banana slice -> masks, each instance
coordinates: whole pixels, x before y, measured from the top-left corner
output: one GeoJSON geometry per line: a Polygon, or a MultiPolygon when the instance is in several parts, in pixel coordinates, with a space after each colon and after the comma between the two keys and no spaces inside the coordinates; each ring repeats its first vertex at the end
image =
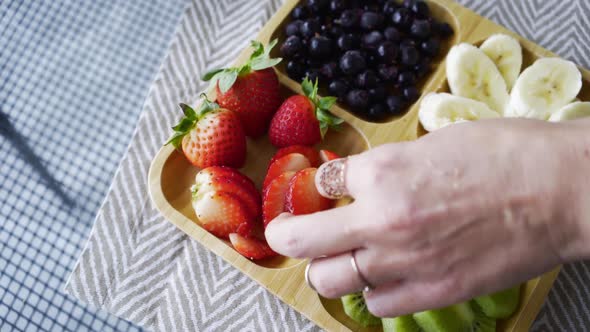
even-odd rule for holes
{"type": "Polygon", "coordinates": [[[551,113],[555,112],[573,100],[578,94],[582,86],[582,76],[575,64],[569,61],[557,58],[543,58],[538,60],[532,65],[523,71],[517,80],[511,94],[510,105],[507,110],[507,116],[516,117],[523,117],[540,119],[544,120],[548,119],[551,113]]]}
{"type": "Polygon", "coordinates": [[[447,63],[446,68],[447,78],[451,92],[455,95],[480,101],[488,105],[490,109],[502,114],[509,101],[508,91],[504,80],[497,67],[487,55],[480,49],[470,44],[462,43],[452,48],[447,57],[447,63]]]}
{"type": "Polygon", "coordinates": [[[420,122],[426,131],[430,132],[447,126],[455,123],[471,121],[482,119],[499,118],[500,116],[498,113],[492,110],[484,103],[474,100],[445,93],[430,93],[424,97],[420,105],[418,116],[420,122]]]}
{"type": "Polygon", "coordinates": [[[581,102],[577,101],[579,102],[574,102],[563,107],[554,113],[550,116],[549,121],[556,122],[571,120],[573,120],[586,117],[590,117],[590,102],[581,102]]]}
{"type": "Polygon", "coordinates": [[[504,34],[495,34],[486,39],[480,48],[495,64],[499,70],[505,81],[509,92],[511,90],[519,75],[521,70],[523,58],[521,44],[514,38],[504,34]]]}

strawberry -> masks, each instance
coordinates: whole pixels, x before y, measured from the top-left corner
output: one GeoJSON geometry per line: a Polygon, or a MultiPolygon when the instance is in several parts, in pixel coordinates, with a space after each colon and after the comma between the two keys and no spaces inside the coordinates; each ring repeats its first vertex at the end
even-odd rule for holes
{"type": "Polygon", "coordinates": [[[258,220],[261,216],[261,197],[257,190],[252,190],[252,187],[244,186],[238,177],[214,176],[207,181],[195,184],[191,189],[194,198],[204,193],[215,191],[222,191],[232,193],[242,201],[248,210],[254,220],[258,220]]]}
{"type": "Polygon", "coordinates": [[[253,181],[245,175],[241,173],[237,170],[229,167],[221,166],[214,166],[203,169],[196,175],[195,180],[195,184],[199,186],[210,181],[215,177],[223,177],[230,178],[239,182],[241,186],[245,187],[249,191],[257,191],[256,187],[253,181]]]}
{"type": "Polygon", "coordinates": [[[278,64],[282,59],[270,59],[270,52],[278,40],[274,40],[265,48],[260,42],[252,41],[253,52],[248,62],[240,67],[214,70],[204,75],[203,80],[208,81],[215,86],[217,94],[217,102],[223,107],[234,111],[239,115],[245,130],[246,135],[252,137],[259,137],[265,134],[273,115],[281,104],[282,98],[278,76],[272,67],[278,64]]]}
{"type": "Polygon", "coordinates": [[[198,219],[203,228],[215,235],[219,237],[225,238],[230,234],[238,231],[246,233],[250,227],[241,225],[245,223],[253,223],[254,221],[251,214],[244,203],[234,194],[222,191],[212,191],[204,193],[193,198],[192,204],[198,219]]]}
{"type": "Polygon", "coordinates": [[[289,146],[284,148],[279,149],[272,158],[269,164],[269,167],[275,161],[282,157],[291,153],[299,153],[305,156],[309,161],[312,167],[318,167],[320,164],[320,160],[319,156],[318,151],[313,148],[308,146],[298,145],[289,146]]]}
{"type": "Polygon", "coordinates": [[[309,160],[301,154],[297,153],[292,153],[278,159],[271,164],[268,169],[267,174],[263,183],[263,190],[275,178],[279,176],[283,173],[289,171],[298,171],[306,168],[311,167],[309,160]]]}
{"type": "Polygon", "coordinates": [[[272,257],[278,255],[270,247],[266,242],[252,237],[244,237],[239,234],[233,233],[229,235],[230,241],[236,250],[243,256],[252,260],[257,260],[272,257]]]}
{"type": "Polygon", "coordinates": [[[319,154],[321,162],[324,163],[333,160],[341,158],[338,154],[329,150],[320,150],[319,154]]]}
{"type": "Polygon", "coordinates": [[[285,212],[285,200],[290,181],[296,172],[292,171],[287,171],[276,178],[267,186],[263,192],[263,222],[265,227],[275,218],[282,213],[285,212]]]}
{"type": "Polygon", "coordinates": [[[287,211],[295,215],[308,214],[328,209],[332,206],[332,201],[320,195],[316,188],[315,181],[315,176],[317,169],[313,168],[307,168],[296,173],[290,181],[286,196],[286,201],[285,205],[287,211]]]}
{"type": "Polygon", "coordinates": [[[274,116],[271,122],[269,132],[269,138],[272,144],[277,147],[284,147],[294,145],[303,145],[310,146],[320,142],[330,127],[337,127],[343,120],[333,115],[328,111],[336,101],[336,97],[327,97],[319,98],[317,94],[318,84],[317,79],[314,86],[310,80],[306,78],[301,85],[305,95],[294,95],[285,100],[274,116]]]}
{"type": "Polygon", "coordinates": [[[177,148],[181,148],[187,159],[194,165],[201,168],[217,165],[222,165],[234,167],[242,167],[246,157],[246,137],[241,123],[236,113],[219,107],[216,103],[210,102],[203,93],[203,102],[197,112],[186,104],[180,104],[185,116],[177,126],[173,127],[175,133],[166,144],[171,144],[177,148]]]}

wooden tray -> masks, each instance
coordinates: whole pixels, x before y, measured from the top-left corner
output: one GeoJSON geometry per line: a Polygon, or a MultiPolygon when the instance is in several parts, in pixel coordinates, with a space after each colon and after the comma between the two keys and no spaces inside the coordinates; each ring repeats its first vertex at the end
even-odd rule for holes
{"type": "MultiPolygon", "coordinates": [[[[200,227],[190,203],[190,187],[198,170],[189,164],[182,155],[169,146],[161,149],[152,163],[149,174],[149,187],[151,196],[156,206],[167,219],[204,246],[259,283],[286,303],[326,330],[331,331],[381,331],[380,327],[363,329],[345,315],[339,300],[323,299],[305,285],[304,278],[305,261],[282,257],[262,262],[253,262],[243,257],[234,250],[228,242],[217,238],[200,227]]],[[[415,139],[426,133],[419,125],[417,116],[419,101],[403,116],[385,123],[372,123],[361,120],[339,106],[333,107],[333,112],[345,120],[347,124],[341,132],[330,132],[322,145],[342,155],[354,154],[381,144],[415,139]]],[[[430,0],[429,3],[434,16],[451,24],[456,32],[443,48],[445,54],[451,46],[465,41],[477,45],[494,33],[505,33],[515,37],[522,43],[524,54],[524,68],[532,63],[536,58],[556,55],[449,0],[430,0]]],[[[559,272],[559,268],[524,284],[519,311],[510,319],[499,323],[498,331],[526,331],[536,316],[559,272]]],[[[275,151],[266,138],[249,140],[247,165],[242,171],[249,176],[260,186],[269,160],[275,151]]],[[[298,4],[299,0],[287,0],[260,32],[258,40],[266,44],[274,38],[283,36],[283,27],[292,8],[298,4]]],[[[448,91],[445,75],[444,56],[440,56],[438,67],[421,84],[422,94],[437,91],[448,91]]],[[[276,69],[285,95],[301,93],[299,84],[285,75],[284,67],[280,66],[276,69]]],[[[583,69],[584,84],[579,99],[590,100],[590,73],[583,69]]],[[[242,51],[235,64],[243,63],[252,51],[248,49],[242,51]]],[[[210,93],[209,98],[216,97],[210,93]]]]}

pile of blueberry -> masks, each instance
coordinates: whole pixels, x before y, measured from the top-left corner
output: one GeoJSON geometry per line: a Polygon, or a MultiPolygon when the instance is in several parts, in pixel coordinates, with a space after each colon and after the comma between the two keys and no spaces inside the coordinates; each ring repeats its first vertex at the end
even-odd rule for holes
{"type": "Polygon", "coordinates": [[[418,0],[311,0],[302,0],[301,4],[294,8],[290,15],[292,19],[285,27],[286,38],[281,45],[282,56],[287,59],[286,69],[289,76],[299,82],[307,75],[313,82],[317,78],[321,86],[359,116],[371,121],[380,121],[403,113],[409,105],[419,98],[420,93],[416,85],[431,69],[431,62],[440,53],[441,41],[451,36],[454,32],[448,23],[438,22],[432,17],[427,2],[418,0]]]}

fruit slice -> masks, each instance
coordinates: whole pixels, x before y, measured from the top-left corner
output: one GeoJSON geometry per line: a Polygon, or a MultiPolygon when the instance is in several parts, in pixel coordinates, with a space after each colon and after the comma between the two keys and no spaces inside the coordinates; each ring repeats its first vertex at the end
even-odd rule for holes
{"type": "Polygon", "coordinates": [[[290,181],[286,196],[286,202],[285,206],[287,211],[295,215],[299,215],[308,214],[325,210],[331,208],[332,201],[320,195],[315,184],[315,176],[318,169],[312,168],[307,168],[296,173],[290,181]]]}
{"type": "Polygon", "coordinates": [[[503,34],[495,34],[486,39],[480,48],[495,64],[500,72],[506,83],[509,92],[514,85],[520,73],[523,59],[522,54],[522,49],[520,43],[513,37],[503,34]]]}
{"type": "Polygon", "coordinates": [[[454,123],[484,119],[497,118],[501,116],[492,110],[484,103],[470,99],[456,96],[446,93],[430,93],[424,97],[420,105],[418,117],[425,130],[432,131],[439,129],[454,123]]]}
{"type": "Polygon", "coordinates": [[[229,236],[230,241],[236,250],[243,256],[252,260],[258,260],[266,258],[273,257],[277,255],[270,247],[265,241],[260,240],[256,238],[252,238],[242,236],[236,233],[230,233],[229,236]]]}
{"type": "Polygon", "coordinates": [[[263,193],[263,222],[265,227],[275,218],[282,213],[286,211],[285,206],[286,194],[291,180],[296,173],[291,171],[282,174],[273,180],[265,189],[263,193]]]}
{"type": "Polygon", "coordinates": [[[465,302],[440,309],[430,310],[413,314],[413,317],[419,326],[426,332],[450,332],[469,331],[469,329],[473,324],[475,318],[474,313],[469,304],[465,302]]]}
{"type": "Polygon", "coordinates": [[[220,166],[213,166],[201,170],[195,177],[195,185],[199,187],[207,182],[211,182],[214,177],[226,177],[236,181],[244,188],[251,192],[258,192],[255,185],[253,181],[245,175],[241,173],[237,170],[232,168],[220,166]]]}
{"type": "Polygon", "coordinates": [[[549,121],[556,122],[562,121],[573,120],[586,117],[590,117],[590,102],[573,102],[573,103],[566,105],[550,116],[549,121]]]}
{"type": "Polygon", "coordinates": [[[279,149],[272,158],[269,164],[269,167],[277,160],[286,155],[293,153],[298,153],[303,155],[307,158],[310,163],[312,167],[318,167],[320,164],[320,158],[317,150],[312,147],[300,145],[291,146],[279,149]]]}
{"type": "Polygon", "coordinates": [[[497,67],[487,55],[480,49],[470,44],[462,43],[452,48],[447,57],[446,73],[451,92],[455,95],[480,101],[488,105],[490,109],[502,114],[509,101],[508,89],[504,80],[497,67]]]}
{"type": "Polygon", "coordinates": [[[212,191],[197,196],[193,199],[192,204],[194,210],[203,228],[215,235],[219,237],[225,238],[231,233],[236,233],[243,223],[252,223],[254,222],[250,213],[244,203],[235,195],[231,193],[220,191],[212,191]]]}
{"type": "Polygon", "coordinates": [[[286,172],[291,171],[296,172],[303,169],[311,167],[309,160],[303,155],[299,153],[292,153],[278,159],[272,163],[269,167],[268,171],[263,184],[263,190],[273,180],[277,177],[286,172]]]}
{"type": "Polygon", "coordinates": [[[383,332],[421,332],[420,328],[411,315],[404,315],[406,316],[401,316],[394,318],[383,318],[382,321],[383,328],[383,332]]]}
{"type": "Polygon", "coordinates": [[[481,308],[487,316],[500,319],[510,317],[516,310],[519,304],[520,296],[520,285],[518,286],[485,296],[476,297],[474,300],[481,308]]]}
{"type": "Polygon", "coordinates": [[[372,326],[376,326],[381,324],[381,319],[377,317],[370,313],[367,307],[362,293],[355,293],[344,296],[341,299],[345,313],[352,319],[364,327],[372,326]]]}
{"type": "Polygon", "coordinates": [[[257,190],[254,189],[250,186],[244,184],[239,177],[214,176],[205,182],[200,182],[200,185],[195,184],[192,189],[193,197],[196,197],[201,194],[213,191],[222,191],[231,193],[238,197],[246,206],[254,219],[258,219],[261,215],[261,197],[257,190]]]}
{"type": "Polygon", "coordinates": [[[473,301],[471,301],[471,307],[474,313],[474,322],[469,332],[496,332],[496,319],[489,317],[484,313],[479,305],[473,301]]]}
{"type": "Polygon", "coordinates": [[[555,112],[573,100],[578,94],[582,86],[582,76],[576,65],[572,62],[557,58],[543,58],[538,60],[532,65],[523,71],[517,80],[511,94],[510,105],[507,111],[506,115],[512,117],[523,117],[540,119],[544,120],[548,119],[551,113],[555,112]]]}
{"type": "Polygon", "coordinates": [[[333,160],[341,158],[338,154],[329,150],[320,150],[320,152],[319,153],[321,162],[324,163],[333,160]]]}

